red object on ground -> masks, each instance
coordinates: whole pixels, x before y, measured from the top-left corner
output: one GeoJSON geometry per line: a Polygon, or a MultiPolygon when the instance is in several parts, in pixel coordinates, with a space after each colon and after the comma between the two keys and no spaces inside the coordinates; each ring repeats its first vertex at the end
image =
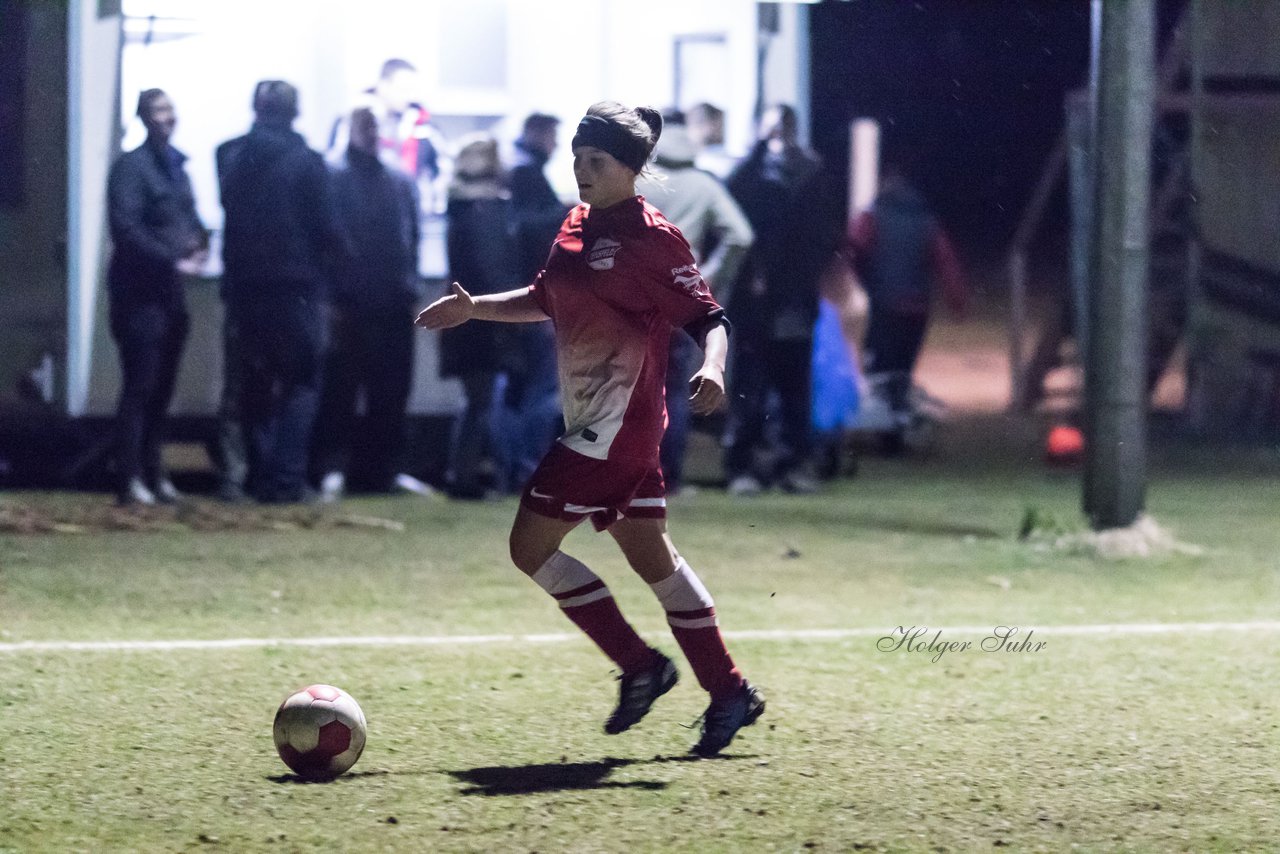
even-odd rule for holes
{"type": "Polygon", "coordinates": [[[1068,462],[1077,460],[1083,453],[1084,447],[1084,438],[1082,432],[1076,427],[1065,425],[1058,425],[1050,429],[1046,439],[1045,451],[1047,459],[1053,462],[1068,462]]]}

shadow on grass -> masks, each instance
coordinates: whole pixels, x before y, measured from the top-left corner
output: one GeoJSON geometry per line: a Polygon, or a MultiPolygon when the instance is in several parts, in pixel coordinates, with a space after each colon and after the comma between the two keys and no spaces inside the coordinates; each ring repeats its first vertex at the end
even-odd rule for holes
{"type": "Polygon", "coordinates": [[[366,778],[386,776],[393,772],[383,770],[372,770],[374,771],[349,772],[334,777],[312,778],[288,773],[276,775],[270,775],[265,779],[278,784],[296,784],[300,785],[315,784],[327,784],[351,780],[366,778]]]}
{"type": "MultiPolygon", "coordinates": [[[[690,754],[673,756],[656,756],[648,760],[608,758],[593,762],[539,764],[520,766],[492,766],[445,772],[458,781],[469,785],[460,792],[465,795],[517,795],[544,792],[605,789],[609,788],[620,789],[663,790],[669,785],[664,781],[616,781],[608,779],[615,769],[633,765],[644,765],[672,762],[693,762],[706,761],[690,754]]],[[[746,759],[750,756],[726,756],[721,759],[746,759]]]]}

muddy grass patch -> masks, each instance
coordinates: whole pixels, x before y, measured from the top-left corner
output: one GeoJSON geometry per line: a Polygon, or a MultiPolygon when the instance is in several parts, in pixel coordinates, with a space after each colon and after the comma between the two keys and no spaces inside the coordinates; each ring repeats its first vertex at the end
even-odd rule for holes
{"type": "Polygon", "coordinates": [[[268,507],[249,505],[235,506],[192,498],[171,506],[122,506],[112,503],[97,503],[69,506],[47,507],[10,501],[0,501],[0,533],[29,535],[54,534],[72,535],[114,531],[246,531],[351,528],[368,528],[397,532],[404,531],[404,524],[395,520],[344,512],[335,508],[311,506],[290,506],[268,507]]]}

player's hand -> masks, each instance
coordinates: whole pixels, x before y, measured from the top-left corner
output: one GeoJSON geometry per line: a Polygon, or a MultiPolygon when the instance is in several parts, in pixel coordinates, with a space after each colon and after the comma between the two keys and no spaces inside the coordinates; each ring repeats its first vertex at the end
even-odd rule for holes
{"type": "Polygon", "coordinates": [[[438,330],[454,327],[466,322],[474,316],[474,301],[470,294],[455,281],[451,286],[451,293],[437,300],[421,312],[414,321],[415,325],[431,330],[438,330]]]}
{"type": "Polygon", "coordinates": [[[723,372],[713,366],[705,366],[690,379],[690,387],[691,391],[690,402],[693,413],[699,415],[708,415],[717,411],[722,407],[726,398],[723,372]]]}

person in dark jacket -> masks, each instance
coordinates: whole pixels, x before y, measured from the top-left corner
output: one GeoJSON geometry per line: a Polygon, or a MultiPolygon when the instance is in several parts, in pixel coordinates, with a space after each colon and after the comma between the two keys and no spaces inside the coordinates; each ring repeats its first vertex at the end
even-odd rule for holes
{"type": "Polygon", "coordinates": [[[569,209],[560,200],[545,174],[545,167],[556,148],[559,120],[554,116],[534,112],[524,120],[521,136],[514,142],[514,154],[508,176],[516,237],[515,271],[520,282],[531,282],[545,264],[550,248],[569,209]]]}
{"type": "Polygon", "coordinates": [[[749,495],[774,482],[788,492],[812,492],[817,484],[810,472],[812,334],[818,312],[819,280],[833,257],[840,231],[832,190],[818,156],[799,144],[796,113],[790,106],[769,107],[762,117],[758,141],[745,159],[731,173],[725,184],[749,220],[756,237],[730,301],[736,329],[731,375],[730,416],[725,441],[725,466],[730,493],[749,495]],[[769,396],[775,391],[780,401],[780,448],[763,449],[769,396]],[[773,460],[767,465],[757,465],[756,454],[762,450],[773,460]]]}
{"type": "Polygon", "coordinates": [[[896,413],[909,411],[912,375],[926,335],[935,286],[940,288],[946,305],[957,318],[965,314],[969,292],[958,257],[945,230],[941,227],[921,193],[910,183],[900,165],[888,159],[882,170],[881,187],[871,207],[854,219],[847,233],[844,250],[869,296],[870,318],[864,349],[863,367],[869,379],[883,384],[890,410],[896,413]]]}
{"type": "Polygon", "coordinates": [[[121,156],[111,167],[108,184],[108,210],[113,249],[108,275],[111,332],[119,348],[123,376],[117,415],[119,499],[124,504],[152,504],[177,500],[178,494],[162,468],[161,452],[163,423],[174,389],[180,360],[189,327],[181,276],[197,273],[207,258],[207,234],[196,213],[191,184],[184,168],[185,156],[169,144],[177,122],[173,103],[161,89],[148,89],[139,96],[137,112],[148,132],[143,145],[121,156]]]}
{"type": "MultiPolygon", "coordinates": [[[[551,321],[537,323],[521,324],[506,333],[515,345],[508,353],[499,418],[503,428],[495,434],[495,453],[501,464],[500,479],[507,490],[518,492],[562,431],[554,337],[551,321]]],[[[530,284],[545,264],[552,245],[569,207],[563,204],[545,174],[546,165],[558,146],[558,117],[534,111],[524,120],[521,136],[516,140],[508,178],[510,188],[515,232],[515,271],[517,284],[530,284]]]]}
{"type": "Polygon", "coordinates": [[[225,211],[223,257],[225,272],[224,295],[243,342],[245,360],[241,409],[250,446],[250,490],[262,502],[294,502],[313,498],[306,481],[308,451],[318,399],[323,349],[322,309],[329,269],[341,250],[341,240],[333,223],[326,166],[320,154],[308,148],[303,138],[290,128],[297,113],[297,90],[285,81],[271,80],[259,82],[254,95],[255,122],[248,134],[219,145],[217,156],[222,202],[225,211]]]}
{"type": "MultiPolygon", "coordinates": [[[[475,293],[488,294],[506,291],[516,284],[512,259],[512,210],[510,192],[506,186],[496,140],[484,134],[463,142],[458,150],[453,181],[449,189],[447,247],[450,278],[471,283],[475,293]]],[[[485,498],[486,486],[479,478],[483,462],[492,455],[490,416],[497,375],[505,366],[513,338],[497,323],[479,322],[441,332],[441,375],[461,379],[468,403],[455,431],[449,478],[449,495],[462,499],[485,498]]]]}
{"type": "Polygon", "coordinates": [[[351,112],[348,150],[342,162],[332,169],[332,192],[336,221],[350,251],[338,268],[330,301],[330,336],[313,455],[322,474],[321,496],[329,501],[340,497],[345,487],[356,414],[357,397],[363,389],[368,428],[364,431],[368,485],[373,491],[390,492],[397,486],[403,449],[406,405],[410,391],[414,346],[412,320],[417,299],[418,195],[413,179],[379,161],[378,122],[371,109],[361,107],[351,112]]]}

